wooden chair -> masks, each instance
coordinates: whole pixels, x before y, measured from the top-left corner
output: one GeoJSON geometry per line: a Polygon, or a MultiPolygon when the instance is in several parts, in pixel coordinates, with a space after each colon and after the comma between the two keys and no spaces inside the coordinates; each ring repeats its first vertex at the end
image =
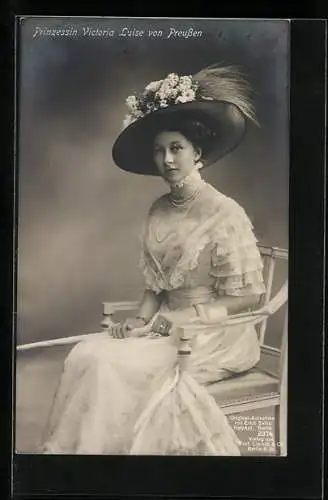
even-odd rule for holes
{"type": "MultiPolygon", "coordinates": [[[[287,456],[287,345],[288,315],[287,307],[288,289],[287,279],[280,288],[278,292],[273,295],[274,278],[277,261],[288,262],[288,252],[284,249],[259,245],[260,250],[264,264],[264,278],[266,286],[266,290],[257,309],[250,312],[231,316],[225,323],[217,326],[223,327],[237,323],[253,323],[257,325],[258,333],[261,349],[261,359],[257,366],[245,373],[209,385],[208,390],[214,397],[226,415],[231,415],[269,407],[275,407],[275,442],[279,444],[276,448],[276,455],[287,456]],[[285,305],[285,313],[278,348],[265,343],[268,319],[285,305]]],[[[119,311],[131,311],[136,309],[140,303],[133,301],[125,301],[121,302],[103,302],[103,318],[102,327],[106,330],[113,323],[112,316],[119,311]]]]}
{"type": "MultiPolygon", "coordinates": [[[[287,281],[280,287],[279,291],[273,294],[274,279],[277,261],[288,262],[288,250],[260,245],[260,249],[264,263],[264,277],[266,284],[266,291],[257,310],[231,316],[226,320],[225,325],[250,322],[257,325],[258,332],[261,348],[261,359],[257,366],[247,372],[213,384],[208,386],[208,390],[214,397],[227,416],[231,415],[272,406],[275,410],[275,441],[280,442],[280,446],[275,450],[277,455],[286,456],[287,452],[287,309],[287,281]],[[265,343],[268,321],[283,305],[286,309],[279,347],[274,347],[265,343]]],[[[103,332],[43,341],[17,346],[17,352],[30,351],[37,352],[36,348],[40,348],[41,356],[37,358],[43,360],[44,348],[59,346],[60,351],[53,350],[53,356],[48,356],[48,361],[38,366],[39,371],[35,376],[36,383],[42,383],[40,372],[52,370],[48,375],[48,381],[59,378],[65,352],[65,345],[74,344],[87,337],[106,335],[108,328],[113,322],[112,318],[113,314],[119,311],[131,311],[137,308],[139,303],[135,301],[125,301],[121,302],[103,302],[103,320],[102,324],[103,332]]],[[[44,388],[44,394],[49,400],[45,406],[44,398],[38,412],[46,414],[55,385],[53,381],[54,388],[44,388]]],[[[23,401],[22,406],[29,404],[28,408],[32,411],[32,402],[23,401]]],[[[23,388],[20,392],[24,397],[23,388]]],[[[36,434],[36,429],[32,431],[36,434]]]]}

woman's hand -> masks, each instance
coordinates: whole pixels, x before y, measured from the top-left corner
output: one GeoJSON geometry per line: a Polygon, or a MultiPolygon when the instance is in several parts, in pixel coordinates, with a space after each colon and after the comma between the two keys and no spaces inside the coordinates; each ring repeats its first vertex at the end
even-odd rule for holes
{"type": "Polygon", "coordinates": [[[167,322],[171,323],[175,326],[180,326],[178,325],[186,324],[193,320],[197,319],[197,314],[195,309],[190,307],[190,308],[185,309],[181,310],[173,310],[161,313],[159,317],[164,318],[167,322]]]}
{"type": "Polygon", "coordinates": [[[175,329],[181,325],[187,324],[198,319],[194,308],[189,308],[182,310],[168,311],[160,314],[155,317],[152,323],[151,328],[153,332],[158,333],[164,336],[171,335],[175,329]]]}
{"type": "Polygon", "coordinates": [[[114,338],[118,338],[120,339],[128,337],[130,332],[135,329],[145,327],[145,323],[143,319],[139,318],[127,318],[127,319],[109,328],[109,335],[113,337],[114,338]]]}

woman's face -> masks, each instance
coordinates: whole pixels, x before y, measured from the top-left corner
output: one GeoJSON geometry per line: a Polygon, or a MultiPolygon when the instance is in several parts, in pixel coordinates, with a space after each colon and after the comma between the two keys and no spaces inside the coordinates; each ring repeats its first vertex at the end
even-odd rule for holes
{"type": "Polygon", "coordinates": [[[179,132],[173,131],[164,131],[155,136],[154,147],[154,160],[160,174],[168,183],[173,184],[181,182],[184,178],[197,168],[195,164],[200,159],[201,151],[196,149],[193,145],[184,135],[179,132]]]}

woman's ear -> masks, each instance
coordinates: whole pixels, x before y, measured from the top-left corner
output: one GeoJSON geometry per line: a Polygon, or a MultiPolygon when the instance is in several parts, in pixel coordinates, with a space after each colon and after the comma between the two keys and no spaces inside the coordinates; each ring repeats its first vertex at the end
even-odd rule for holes
{"type": "Polygon", "coordinates": [[[200,160],[202,153],[201,148],[198,148],[193,151],[195,151],[194,154],[195,163],[196,163],[200,160]]]}

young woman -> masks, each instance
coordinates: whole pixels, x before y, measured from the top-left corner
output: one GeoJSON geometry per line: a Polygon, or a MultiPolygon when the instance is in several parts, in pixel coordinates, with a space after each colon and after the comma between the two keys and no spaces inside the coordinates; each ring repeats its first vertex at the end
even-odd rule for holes
{"type": "Polygon", "coordinates": [[[131,172],[162,177],[169,187],[168,193],[156,200],[151,207],[142,238],[141,267],[145,283],[145,291],[136,315],[110,328],[108,337],[84,341],[75,346],[67,357],[59,389],[56,395],[43,448],[45,453],[108,454],[190,454],[239,455],[239,442],[223,413],[206,389],[206,385],[252,368],[259,360],[260,350],[254,326],[237,325],[229,328],[219,325],[227,316],[255,306],[264,290],[261,260],[251,222],[242,207],[234,200],[219,192],[201,178],[201,169],[223,157],[238,145],[244,137],[247,120],[254,120],[253,110],[249,100],[247,84],[234,68],[210,67],[193,76],[169,75],[163,80],[149,84],[141,95],[127,98],[130,112],[125,121],[125,127],[114,145],[113,158],[119,167],[131,172]],[[181,370],[179,350],[178,325],[183,325],[191,352],[186,366],[181,370]]]}

